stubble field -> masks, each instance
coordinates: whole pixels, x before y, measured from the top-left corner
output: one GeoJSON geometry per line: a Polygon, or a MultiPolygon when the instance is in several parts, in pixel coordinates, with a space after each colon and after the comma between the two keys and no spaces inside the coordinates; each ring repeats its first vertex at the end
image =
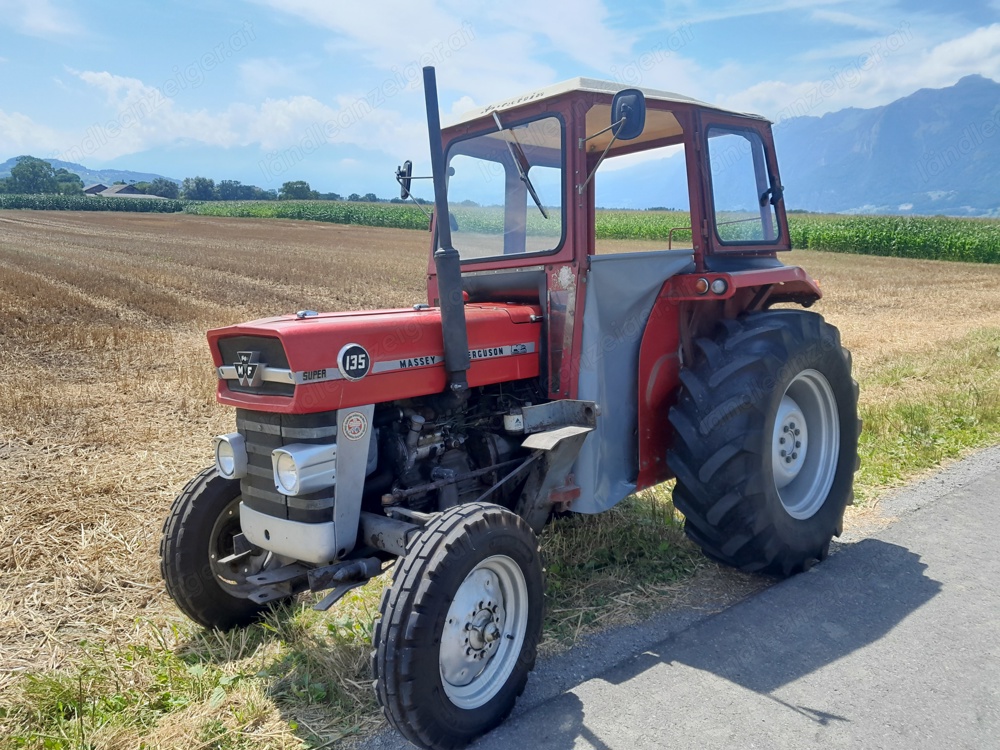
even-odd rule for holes
{"type": "MultiPolygon", "coordinates": [[[[343,310],[408,305],[425,300],[427,233],[303,222],[172,215],[0,211],[0,745],[136,747],[140,739],[149,746],[311,747],[378,725],[363,666],[373,613],[371,596],[353,597],[322,618],[287,612],[242,635],[216,636],[185,622],[161,589],[157,557],[160,528],[170,502],[185,481],[210,462],[210,437],[232,430],[232,413],[214,403],[215,383],[203,331],[211,327],[297,309],[343,310]]],[[[862,415],[866,421],[859,489],[867,508],[882,490],[961,452],[1000,439],[1000,267],[795,251],[783,260],[804,265],[822,284],[826,296],[815,308],[841,329],[862,385],[862,415]]],[[[557,641],[620,620],[637,600],[661,602],[704,563],[681,541],[672,512],[657,492],[608,520],[580,519],[549,535],[544,543],[556,567],[547,635],[557,641]],[[607,579],[568,552],[575,534],[591,540],[588,549],[617,545],[613,523],[661,524],[656,538],[665,560],[609,560],[607,579]],[[591,600],[559,593],[559,582],[588,567],[591,600]],[[631,588],[614,564],[656,568],[631,588]]],[[[609,242],[611,250],[639,249],[644,243],[609,242]]]]}

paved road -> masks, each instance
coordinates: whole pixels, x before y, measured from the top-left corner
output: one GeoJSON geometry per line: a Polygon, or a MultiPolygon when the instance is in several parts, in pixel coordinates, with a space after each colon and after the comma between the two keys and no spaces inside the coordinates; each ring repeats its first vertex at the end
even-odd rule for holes
{"type": "MultiPolygon", "coordinates": [[[[716,614],[669,613],[639,628],[606,633],[563,656],[540,664],[520,705],[508,722],[473,746],[479,750],[519,748],[812,748],[1000,748],[1000,449],[990,449],[890,499],[882,511],[899,517],[892,524],[846,543],[814,570],[774,586],[716,614]]],[[[371,747],[407,747],[397,739],[383,734],[371,747]]]]}

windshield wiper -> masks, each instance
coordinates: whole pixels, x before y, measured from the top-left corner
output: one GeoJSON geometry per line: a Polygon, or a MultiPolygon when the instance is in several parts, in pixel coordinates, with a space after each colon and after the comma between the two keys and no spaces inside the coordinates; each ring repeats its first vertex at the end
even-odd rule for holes
{"type": "Polygon", "coordinates": [[[494,111],[493,116],[498,128],[505,136],[505,140],[521,180],[525,185],[530,195],[544,218],[549,219],[547,211],[543,206],[528,176],[530,165],[522,147],[511,130],[506,130],[502,125],[498,115],[494,111]]]}

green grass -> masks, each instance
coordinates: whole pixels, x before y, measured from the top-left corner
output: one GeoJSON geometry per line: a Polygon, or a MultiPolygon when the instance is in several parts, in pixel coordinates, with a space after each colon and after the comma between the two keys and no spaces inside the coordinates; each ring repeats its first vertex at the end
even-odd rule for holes
{"type": "Polygon", "coordinates": [[[546,559],[547,600],[545,638],[556,647],[571,644],[583,634],[605,626],[642,618],[659,609],[673,586],[689,577],[707,564],[700,552],[683,534],[683,521],[670,502],[670,485],[662,485],[633,496],[606,512],[591,516],[571,514],[553,520],[542,534],[542,546],[546,559]]]}
{"type": "Polygon", "coordinates": [[[1000,329],[985,329],[921,355],[914,355],[884,366],[861,379],[861,390],[892,394],[891,398],[870,403],[862,399],[860,415],[864,423],[860,444],[861,466],[856,482],[859,500],[870,503],[884,488],[899,485],[920,472],[974,449],[1000,442],[1000,329]]]}
{"type": "MultiPolygon", "coordinates": [[[[0,748],[49,748],[128,747],[142,737],[155,744],[170,744],[169,726],[183,725],[207,747],[225,749],[296,746],[312,747],[371,731],[380,721],[367,667],[378,601],[389,576],[384,577],[350,594],[329,613],[312,611],[313,596],[274,611],[261,623],[230,633],[206,631],[185,623],[165,629],[146,621],[152,645],[119,647],[100,641],[82,644],[70,670],[25,675],[0,703],[0,748]]],[[[603,515],[558,518],[542,533],[541,542],[547,561],[548,600],[544,634],[548,649],[559,648],[602,625],[648,615],[663,601],[664,587],[682,580],[707,563],[683,537],[682,526],[665,492],[660,489],[630,499],[603,515]]]]}

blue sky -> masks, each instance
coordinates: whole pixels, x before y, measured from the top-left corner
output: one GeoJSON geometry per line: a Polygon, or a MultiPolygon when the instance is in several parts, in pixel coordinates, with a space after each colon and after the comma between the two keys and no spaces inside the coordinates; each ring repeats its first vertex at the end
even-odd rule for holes
{"type": "Polygon", "coordinates": [[[286,180],[304,179],[321,191],[395,194],[394,167],[408,157],[420,168],[428,162],[419,66],[436,65],[445,123],[451,114],[579,75],[674,91],[773,118],[884,104],[924,87],[945,87],[974,72],[1000,81],[1000,0],[895,0],[687,2],[647,0],[632,2],[512,0],[366,1],[314,0],[68,2],[64,0],[0,0],[0,161],[19,154],[66,158],[96,168],[112,166],[180,177],[199,175],[277,188],[286,180]]]}

